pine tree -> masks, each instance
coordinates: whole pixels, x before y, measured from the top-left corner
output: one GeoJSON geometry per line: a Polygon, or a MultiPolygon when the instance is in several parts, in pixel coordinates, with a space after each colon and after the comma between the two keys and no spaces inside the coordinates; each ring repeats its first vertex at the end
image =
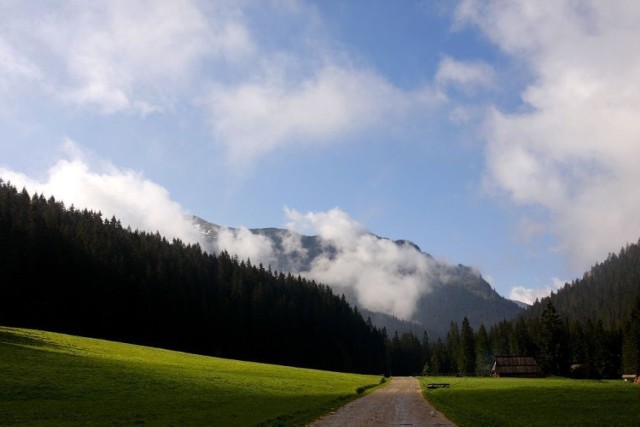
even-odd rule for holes
{"type": "Polygon", "coordinates": [[[461,350],[460,339],[460,335],[459,328],[456,322],[452,321],[450,325],[449,331],[446,338],[447,352],[446,354],[447,358],[448,372],[453,373],[459,373],[461,368],[458,363],[460,359],[459,355],[461,350]]]}
{"type": "Polygon", "coordinates": [[[510,346],[511,354],[516,355],[523,355],[532,356],[535,352],[535,347],[529,333],[523,317],[519,316],[515,321],[512,337],[510,341],[510,346]]]}
{"type": "Polygon", "coordinates": [[[467,317],[465,316],[462,323],[460,337],[460,345],[458,366],[461,373],[470,374],[475,373],[476,367],[476,355],[474,333],[469,321],[467,317]]]}
{"type": "Polygon", "coordinates": [[[426,331],[423,331],[423,335],[421,344],[422,350],[422,362],[421,360],[422,367],[422,371],[423,375],[429,372],[429,367],[431,356],[432,351],[431,350],[431,346],[428,334],[426,331]]]}
{"type": "Polygon", "coordinates": [[[631,316],[624,329],[622,353],[622,365],[624,373],[632,373],[640,376],[640,298],[637,298],[631,316]]]}
{"type": "Polygon", "coordinates": [[[429,373],[433,375],[438,375],[451,373],[450,358],[448,357],[446,343],[445,345],[439,337],[433,347],[432,355],[430,360],[430,364],[429,373]]]}
{"type": "Polygon", "coordinates": [[[566,372],[568,365],[568,361],[563,359],[567,355],[565,339],[566,335],[563,327],[563,323],[554,306],[551,299],[547,298],[545,308],[541,316],[540,321],[539,341],[541,364],[543,368],[547,373],[554,374],[561,374],[566,372]]]}
{"type": "Polygon", "coordinates": [[[476,372],[482,374],[487,375],[491,373],[491,371],[493,360],[493,356],[491,352],[490,344],[487,332],[483,324],[481,324],[476,335],[476,372]]]}

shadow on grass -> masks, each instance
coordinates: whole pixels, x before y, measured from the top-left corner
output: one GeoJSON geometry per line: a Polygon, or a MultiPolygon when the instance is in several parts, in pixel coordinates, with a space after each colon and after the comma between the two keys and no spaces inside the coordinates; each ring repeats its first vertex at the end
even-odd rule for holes
{"type": "Polygon", "coordinates": [[[257,424],[258,427],[270,427],[303,426],[326,414],[343,406],[361,396],[362,395],[346,395],[340,396],[332,401],[328,402],[321,406],[316,407],[311,410],[305,410],[297,411],[285,414],[279,416],[257,424]]]}
{"type": "Polygon", "coordinates": [[[8,328],[4,329],[0,329],[0,344],[5,344],[25,347],[29,347],[43,349],[60,350],[65,348],[58,344],[48,340],[37,334],[33,334],[23,331],[19,331],[8,328]]]}
{"type": "Polygon", "coordinates": [[[292,391],[267,389],[263,391],[259,388],[260,375],[247,382],[241,376],[220,380],[216,377],[203,377],[192,369],[186,370],[171,364],[158,364],[135,360],[117,360],[80,353],[74,354],[74,347],[51,341],[35,333],[0,329],[0,395],[0,425],[27,424],[54,425],[116,425],[153,424],[159,425],[292,426],[303,425],[375,389],[364,385],[360,395],[355,387],[350,391],[320,393],[297,386],[292,391]]]}

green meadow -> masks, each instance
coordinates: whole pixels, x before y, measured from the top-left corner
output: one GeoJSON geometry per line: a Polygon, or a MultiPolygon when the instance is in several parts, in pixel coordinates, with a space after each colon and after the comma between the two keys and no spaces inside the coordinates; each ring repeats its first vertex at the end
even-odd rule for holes
{"type": "Polygon", "coordinates": [[[211,425],[232,426],[269,425],[300,425],[356,397],[365,387],[380,383],[380,377],[329,372],[236,361],[40,331],[0,327],[0,425],[24,424],[33,425],[211,425]]]}
{"type": "Polygon", "coordinates": [[[421,381],[425,397],[440,411],[460,427],[484,426],[635,426],[640,422],[640,385],[625,383],[621,380],[575,380],[563,378],[524,379],[510,378],[494,378],[422,377],[421,381]],[[450,388],[426,389],[427,383],[450,383],[450,388]]]}

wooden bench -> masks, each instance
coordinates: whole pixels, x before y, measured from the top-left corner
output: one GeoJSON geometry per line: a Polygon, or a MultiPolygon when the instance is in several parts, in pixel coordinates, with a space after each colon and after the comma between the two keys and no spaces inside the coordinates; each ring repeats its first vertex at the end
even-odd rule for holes
{"type": "Polygon", "coordinates": [[[445,388],[449,388],[451,384],[447,383],[428,383],[427,385],[427,389],[445,388]]]}

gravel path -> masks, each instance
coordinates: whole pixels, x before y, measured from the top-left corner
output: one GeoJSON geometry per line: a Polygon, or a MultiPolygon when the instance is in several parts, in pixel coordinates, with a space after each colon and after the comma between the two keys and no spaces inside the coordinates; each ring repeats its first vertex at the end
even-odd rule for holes
{"type": "Polygon", "coordinates": [[[311,423],[308,427],[330,427],[385,426],[456,426],[438,412],[423,398],[419,383],[414,377],[393,377],[389,384],[378,390],[346,405],[335,412],[325,416],[311,423]]]}

